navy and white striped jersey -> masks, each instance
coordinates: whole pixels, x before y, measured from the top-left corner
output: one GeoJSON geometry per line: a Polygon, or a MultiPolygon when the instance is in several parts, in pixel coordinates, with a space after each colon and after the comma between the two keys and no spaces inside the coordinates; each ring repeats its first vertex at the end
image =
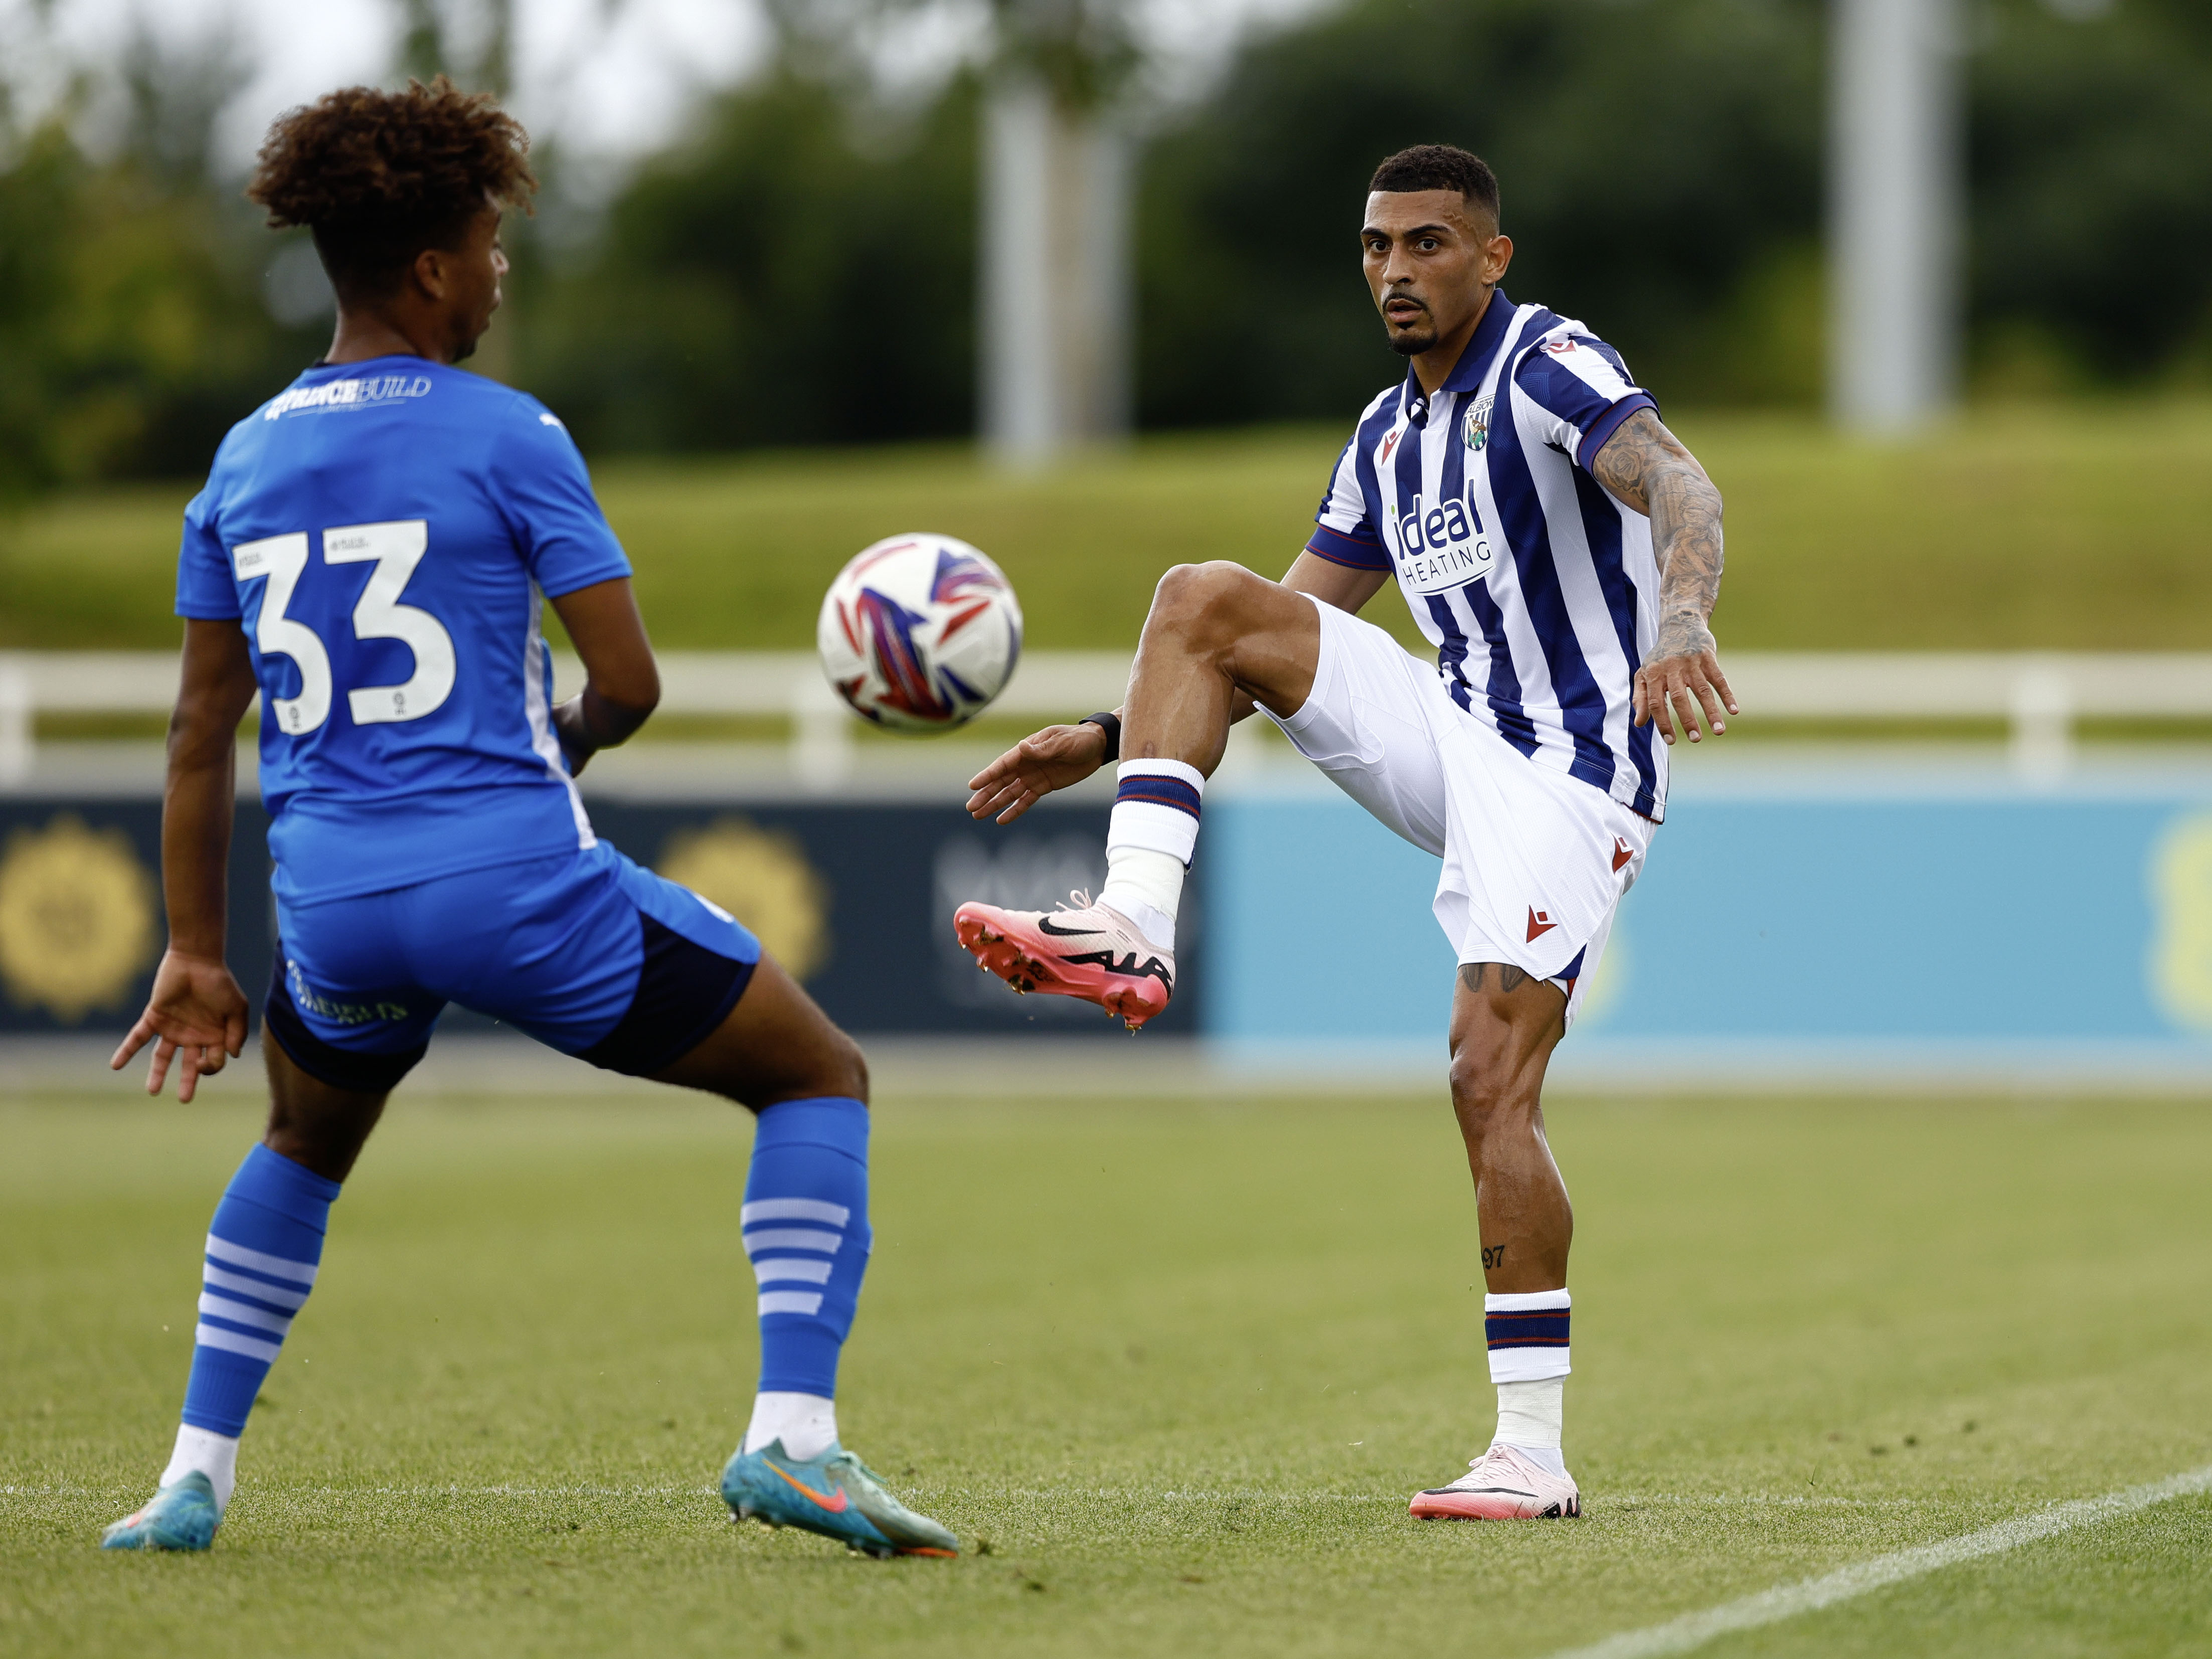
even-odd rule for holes
{"type": "Polygon", "coordinates": [[[1535,305],[1516,306],[1498,289],[1448,382],[1430,400],[1413,374],[1370,403],[1339,462],[1307,550],[1339,564],[1394,573],[1456,702],[1532,761],[1580,778],[1656,822],[1663,817],[1667,754],[1652,726],[1632,726],[1632,676],[1656,635],[1658,574],[1648,519],[1616,501],[1587,471],[1621,422],[1655,401],[1632,381],[1620,356],[1583,325],[1535,305]]]}

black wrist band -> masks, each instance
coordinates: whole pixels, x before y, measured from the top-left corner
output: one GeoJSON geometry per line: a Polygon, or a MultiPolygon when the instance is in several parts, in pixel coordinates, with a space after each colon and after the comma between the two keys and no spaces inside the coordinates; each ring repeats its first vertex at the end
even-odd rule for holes
{"type": "Polygon", "coordinates": [[[1110,712],[1102,712],[1085,716],[1080,723],[1094,724],[1101,729],[1106,738],[1105,763],[1109,763],[1119,761],[1121,737],[1121,721],[1119,716],[1110,712]]]}

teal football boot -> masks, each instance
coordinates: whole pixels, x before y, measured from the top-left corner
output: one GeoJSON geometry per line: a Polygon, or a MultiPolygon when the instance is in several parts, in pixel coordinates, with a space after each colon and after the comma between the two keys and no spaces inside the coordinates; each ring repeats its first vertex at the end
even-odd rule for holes
{"type": "Polygon", "coordinates": [[[956,1536],[940,1523],[908,1510],[858,1458],[835,1443],[819,1458],[803,1462],[788,1457],[780,1439],[753,1453],[738,1452],[729,1460],[722,1476],[721,1492],[735,1519],[754,1519],[772,1527],[794,1526],[844,1543],[849,1549],[881,1559],[901,1555],[955,1557],[959,1553],[956,1536]]]}
{"type": "Polygon", "coordinates": [[[103,1534],[101,1548],[198,1552],[208,1550],[222,1516],[210,1479],[196,1470],[159,1491],[143,1508],[109,1526],[103,1534]]]}

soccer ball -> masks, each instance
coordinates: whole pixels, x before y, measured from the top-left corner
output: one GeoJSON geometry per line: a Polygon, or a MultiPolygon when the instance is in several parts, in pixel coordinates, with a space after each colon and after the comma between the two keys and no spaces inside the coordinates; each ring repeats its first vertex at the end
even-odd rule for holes
{"type": "Polygon", "coordinates": [[[1019,658],[1023,622],[1018,602],[1001,570],[975,547],[948,536],[916,533],[885,538],[860,551],[842,568],[826,594],[817,623],[817,647],[825,677],[855,713],[885,727],[917,732],[951,731],[981,713],[1005,687],[1019,658]]]}

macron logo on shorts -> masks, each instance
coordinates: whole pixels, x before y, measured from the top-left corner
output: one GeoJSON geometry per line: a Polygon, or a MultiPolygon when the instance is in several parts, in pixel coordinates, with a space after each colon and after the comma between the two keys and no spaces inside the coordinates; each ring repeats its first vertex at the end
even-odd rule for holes
{"type": "Polygon", "coordinates": [[[1548,912],[1530,907],[1528,915],[1526,942],[1533,942],[1559,925],[1549,916],[1548,912]]]}

